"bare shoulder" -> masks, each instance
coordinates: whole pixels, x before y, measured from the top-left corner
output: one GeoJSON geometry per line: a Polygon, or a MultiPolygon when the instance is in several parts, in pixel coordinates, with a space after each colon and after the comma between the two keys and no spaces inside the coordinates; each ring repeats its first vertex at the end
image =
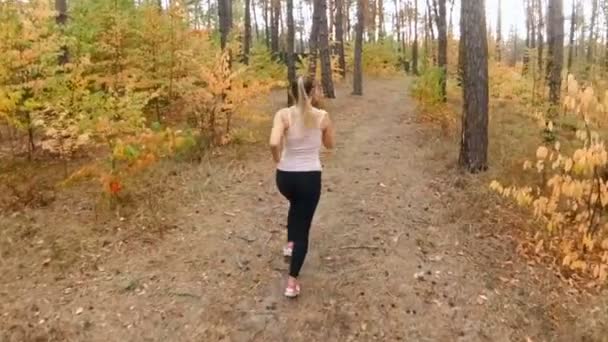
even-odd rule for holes
{"type": "Polygon", "coordinates": [[[275,122],[276,120],[280,120],[285,124],[287,124],[289,122],[289,118],[290,108],[280,108],[275,114],[275,118],[274,116],[275,122]]]}
{"type": "Polygon", "coordinates": [[[319,121],[320,125],[320,126],[323,130],[329,126],[331,121],[330,122],[329,114],[326,110],[315,108],[314,109],[315,115],[319,121]]]}

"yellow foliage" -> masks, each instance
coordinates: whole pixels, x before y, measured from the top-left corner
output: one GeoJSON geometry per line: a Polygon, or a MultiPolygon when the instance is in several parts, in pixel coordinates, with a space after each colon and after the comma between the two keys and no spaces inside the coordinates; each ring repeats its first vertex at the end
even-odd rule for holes
{"type": "MultiPolygon", "coordinates": [[[[562,265],[574,271],[590,274],[602,282],[606,281],[606,273],[608,265],[608,258],[604,258],[604,251],[608,249],[608,218],[605,214],[608,210],[608,167],[608,152],[603,141],[597,132],[592,131],[587,123],[586,128],[577,132],[576,136],[581,145],[568,155],[561,151],[559,141],[552,146],[539,146],[536,151],[536,169],[541,176],[541,187],[537,193],[533,193],[530,186],[505,186],[495,180],[490,183],[490,189],[506,197],[511,198],[524,207],[530,207],[535,217],[544,225],[547,232],[553,239],[557,239],[562,246],[562,265]]],[[[595,102],[592,89],[581,90],[572,76],[569,76],[569,95],[564,98],[564,106],[577,112],[581,118],[587,118],[597,107],[590,105],[595,102]]],[[[523,166],[524,170],[529,170],[534,162],[526,161],[523,166]]]]}

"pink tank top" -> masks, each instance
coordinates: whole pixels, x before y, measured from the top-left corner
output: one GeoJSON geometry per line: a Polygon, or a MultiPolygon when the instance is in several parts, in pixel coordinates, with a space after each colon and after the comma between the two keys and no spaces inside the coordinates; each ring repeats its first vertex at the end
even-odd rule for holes
{"type": "Polygon", "coordinates": [[[313,109],[315,115],[317,119],[317,127],[313,128],[306,128],[301,118],[292,106],[288,111],[289,121],[289,127],[285,134],[282,156],[277,168],[282,171],[295,172],[322,171],[322,167],[320,159],[320,151],[322,143],[322,131],[320,127],[321,120],[325,112],[317,109],[313,109]]]}

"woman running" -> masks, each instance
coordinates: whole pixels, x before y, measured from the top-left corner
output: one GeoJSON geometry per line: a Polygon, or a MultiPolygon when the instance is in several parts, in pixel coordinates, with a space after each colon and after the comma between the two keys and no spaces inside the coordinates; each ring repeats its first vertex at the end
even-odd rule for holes
{"type": "Polygon", "coordinates": [[[291,257],[289,275],[285,292],[285,296],[293,298],[300,294],[300,286],[297,279],[307,253],[311,223],[321,194],[321,172],[320,149],[322,144],[327,148],[331,149],[334,145],[334,130],[327,112],[313,107],[311,103],[311,97],[314,87],[313,81],[309,78],[299,77],[296,84],[292,84],[292,93],[297,101],[295,106],[279,110],[274,118],[270,139],[270,144],[273,158],[277,166],[276,180],[279,191],[290,203],[287,226],[287,244],[282,251],[285,256],[291,257]]]}

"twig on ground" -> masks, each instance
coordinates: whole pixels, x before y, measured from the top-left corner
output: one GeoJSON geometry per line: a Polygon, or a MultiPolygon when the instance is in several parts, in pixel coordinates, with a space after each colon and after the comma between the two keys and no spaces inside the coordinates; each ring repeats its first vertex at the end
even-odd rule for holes
{"type": "Polygon", "coordinates": [[[343,246],[339,248],[342,249],[360,249],[377,250],[384,250],[384,247],[379,246],[363,245],[354,245],[350,246],[343,246]]]}
{"type": "Polygon", "coordinates": [[[249,243],[255,242],[258,239],[256,238],[250,238],[243,236],[237,236],[237,238],[241,239],[249,243]]]}

